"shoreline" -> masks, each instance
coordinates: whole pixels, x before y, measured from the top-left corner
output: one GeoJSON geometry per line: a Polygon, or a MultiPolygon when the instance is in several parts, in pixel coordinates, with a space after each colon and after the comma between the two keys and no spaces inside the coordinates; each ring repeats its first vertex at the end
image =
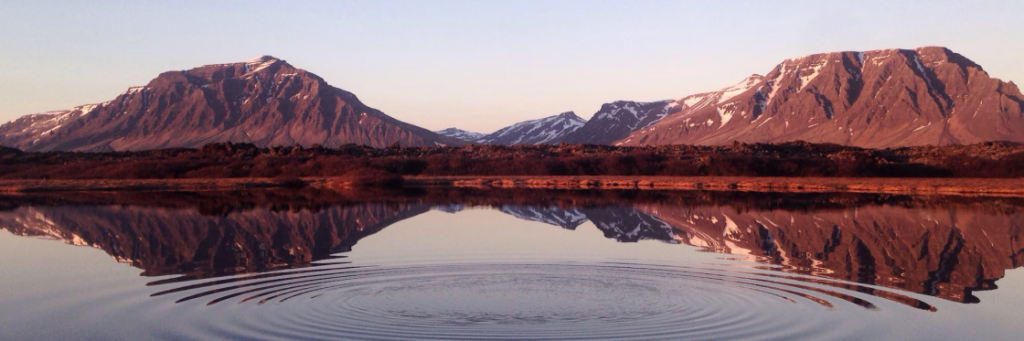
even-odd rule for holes
{"type": "MultiPolygon", "coordinates": [[[[96,179],[74,180],[0,180],[0,193],[66,192],[115,191],[216,191],[293,187],[296,184],[289,182],[283,182],[279,179],[265,178],[214,178],[212,179],[96,179]]],[[[304,180],[306,184],[312,183],[304,180]]]]}
{"type": "MultiPolygon", "coordinates": [[[[871,193],[884,194],[1024,197],[1024,179],[946,178],[835,178],[813,177],[681,177],[656,176],[415,176],[404,178],[404,186],[414,188],[438,187],[592,190],[683,190],[805,193],[871,193]]],[[[339,189],[357,187],[356,183],[345,179],[332,177],[312,177],[287,180],[271,178],[158,179],[41,180],[0,180],[0,193],[115,191],[214,191],[307,187],[323,189],[339,189]]]]}
{"type": "Polygon", "coordinates": [[[657,176],[518,176],[491,177],[466,176],[462,177],[413,177],[405,179],[407,185],[427,187],[438,186],[493,188],[597,189],[678,190],[810,193],[860,193],[930,195],[971,195],[1024,197],[1024,179],[952,178],[878,178],[804,177],[679,177],[657,176]]]}

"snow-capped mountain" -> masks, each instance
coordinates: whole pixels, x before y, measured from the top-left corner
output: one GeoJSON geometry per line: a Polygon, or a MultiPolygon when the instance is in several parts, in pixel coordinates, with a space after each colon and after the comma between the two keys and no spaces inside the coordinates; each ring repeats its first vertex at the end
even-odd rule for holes
{"type": "Polygon", "coordinates": [[[457,139],[468,142],[475,142],[486,136],[485,134],[463,130],[453,127],[438,131],[434,133],[444,136],[457,139]]]}
{"type": "Polygon", "coordinates": [[[0,126],[0,145],[32,151],[67,150],[86,151],[139,150],[178,147],[195,147],[214,142],[252,143],[259,146],[321,145],[332,148],[348,143],[385,147],[396,142],[406,146],[463,145],[463,141],[438,135],[425,129],[399,121],[365,105],[352,93],[330,86],[322,78],[268,55],[245,62],[202,66],[191,70],[164,72],[143,87],[134,87],[110,101],[66,110],[26,116],[0,126]]]}
{"type": "Polygon", "coordinates": [[[566,136],[583,127],[586,121],[570,111],[556,115],[539,119],[520,122],[504,128],[481,138],[473,142],[484,144],[513,145],[518,144],[552,144],[559,143],[566,136]]]}
{"type": "Polygon", "coordinates": [[[1024,142],[1024,96],[1015,84],[992,78],[977,64],[943,47],[926,47],[912,50],[881,50],[861,52],[832,52],[785,60],[765,76],[754,75],[733,86],[717,91],[688,96],[677,101],[680,110],[657,123],[638,130],[614,143],[625,145],[694,144],[707,145],[729,144],[734,141],[775,143],[799,140],[875,148],[923,145],[967,144],[994,141],[1024,142]]]}
{"type": "Polygon", "coordinates": [[[632,132],[652,125],[669,115],[678,110],[677,102],[673,101],[643,102],[622,101],[604,104],[600,110],[582,127],[565,137],[559,142],[598,144],[609,144],[626,137],[632,132]]]}
{"type": "Polygon", "coordinates": [[[597,209],[584,209],[587,218],[591,220],[597,228],[603,231],[605,237],[620,242],[637,242],[641,240],[657,240],[668,243],[679,243],[676,236],[681,232],[655,215],[629,206],[610,206],[597,209]]]}
{"type": "Polygon", "coordinates": [[[587,215],[577,208],[566,209],[555,206],[543,207],[514,205],[502,205],[496,209],[502,212],[513,216],[520,219],[539,222],[561,227],[570,230],[574,230],[580,225],[588,221],[587,215]]]}

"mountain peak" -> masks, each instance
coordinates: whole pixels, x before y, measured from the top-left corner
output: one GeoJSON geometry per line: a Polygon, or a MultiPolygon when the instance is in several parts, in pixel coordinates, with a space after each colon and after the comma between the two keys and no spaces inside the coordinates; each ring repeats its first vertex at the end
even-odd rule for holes
{"type": "Polygon", "coordinates": [[[574,132],[583,126],[587,122],[571,111],[538,119],[519,122],[482,137],[473,142],[484,144],[512,145],[521,144],[552,144],[561,142],[562,138],[574,132]]]}
{"type": "Polygon", "coordinates": [[[351,143],[382,147],[398,142],[406,146],[461,145],[462,141],[440,136],[425,129],[395,119],[362,103],[354,94],[331,86],[314,74],[294,67],[273,56],[261,56],[245,62],[207,65],[187,70],[163,72],[143,87],[133,87],[112,100],[96,105],[85,105],[57,115],[30,117],[20,123],[0,126],[0,144],[32,151],[67,150],[86,151],[138,150],[178,147],[193,148],[214,142],[251,143],[260,147],[303,145],[320,145],[331,148],[351,143]]]}
{"type": "Polygon", "coordinates": [[[575,111],[566,111],[556,116],[559,118],[578,118],[580,117],[573,112],[575,111]]]}
{"type": "Polygon", "coordinates": [[[248,59],[247,63],[262,63],[281,60],[277,58],[269,55],[263,55],[249,60],[248,59]]]}

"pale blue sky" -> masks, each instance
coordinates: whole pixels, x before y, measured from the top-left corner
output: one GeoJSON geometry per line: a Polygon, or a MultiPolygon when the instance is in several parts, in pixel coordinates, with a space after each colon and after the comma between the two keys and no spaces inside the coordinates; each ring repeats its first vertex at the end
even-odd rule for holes
{"type": "Polygon", "coordinates": [[[754,73],[765,74],[785,58],[827,51],[946,46],[976,61],[996,78],[1024,82],[1024,1],[872,1],[556,1],[428,1],[88,1],[0,0],[0,62],[5,66],[0,81],[0,123],[21,115],[110,100],[130,86],[143,85],[161,72],[217,63],[243,61],[267,53],[324,77],[331,84],[355,93],[367,104],[401,120],[434,130],[454,126],[486,133],[518,121],[552,115],[571,110],[587,119],[605,102],[623,99],[644,101],[670,99],[729,86],[754,73]]]}

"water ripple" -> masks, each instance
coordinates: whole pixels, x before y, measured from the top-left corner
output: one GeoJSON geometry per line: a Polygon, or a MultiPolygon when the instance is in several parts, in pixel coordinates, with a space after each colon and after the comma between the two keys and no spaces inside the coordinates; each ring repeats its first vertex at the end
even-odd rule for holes
{"type": "Polygon", "coordinates": [[[358,267],[346,265],[191,283],[165,282],[156,286],[180,285],[152,294],[156,297],[169,297],[184,304],[260,306],[264,309],[249,309],[243,314],[225,314],[225,319],[202,329],[211,338],[280,339],[349,339],[378,340],[439,339],[457,340],[680,339],[788,339],[821,336],[836,337],[836,329],[807,320],[787,324],[779,317],[792,310],[878,309],[875,299],[888,300],[919,309],[935,311],[930,304],[901,294],[851,283],[813,277],[771,273],[739,267],[705,266],[677,266],[625,263],[502,263],[494,264],[388,265],[358,267]]]}

